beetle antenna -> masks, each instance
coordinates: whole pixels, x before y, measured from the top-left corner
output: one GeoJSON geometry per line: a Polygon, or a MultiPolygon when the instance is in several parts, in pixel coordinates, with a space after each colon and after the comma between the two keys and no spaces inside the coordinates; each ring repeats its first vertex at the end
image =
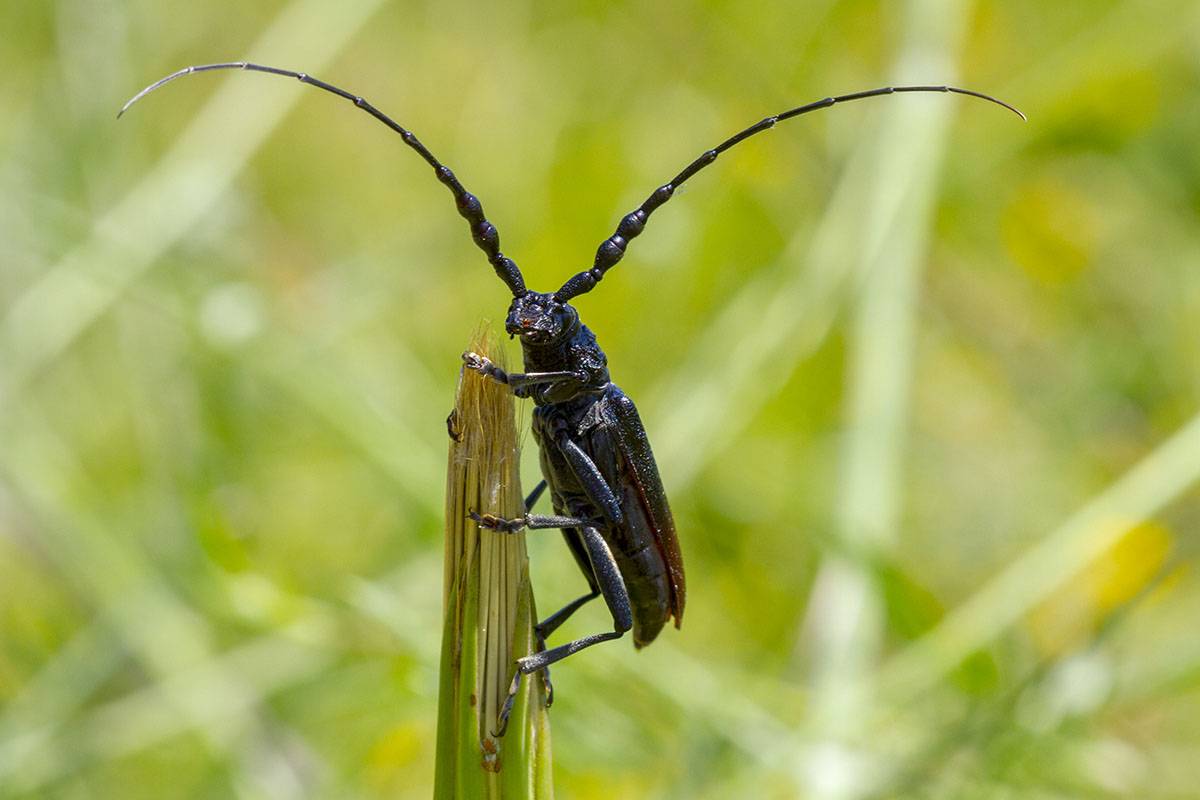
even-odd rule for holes
{"type": "Polygon", "coordinates": [[[499,233],[493,224],[485,218],[480,200],[463,187],[453,172],[436,158],[415,135],[384,114],[363,98],[304,73],[244,61],[190,66],[166,76],[144,88],[125,103],[118,114],[118,119],[132,106],[148,94],[173,80],[193,73],[229,69],[237,69],[291,77],[346,99],[394,131],[433,168],[437,177],[453,194],[459,214],[469,223],[473,239],[478,247],[483,250],[497,274],[516,297],[523,296],[527,292],[522,275],[516,263],[502,254],[499,248],[499,233]]]}
{"type": "Polygon", "coordinates": [[[886,87],[826,98],[768,117],[730,137],[715,147],[703,153],[666,184],[659,187],[635,210],[623,217],[614,234],[602,242],[597,251],[593,267],[570,278],[554,295],[562,303],[592,290],[607,271],[620,261],[630,240],[641,234],[650,215],[671,198],[678,187],[717,158],[720,154],[746,139],[774,126],[779,122],[840,103],[894,93],[932,92],[955,93],[983,99],[1008,109],[1025,120],[1025,115],[1015,107],[992,96],[971,90],[947,86],[902,86],[886,87]]]}

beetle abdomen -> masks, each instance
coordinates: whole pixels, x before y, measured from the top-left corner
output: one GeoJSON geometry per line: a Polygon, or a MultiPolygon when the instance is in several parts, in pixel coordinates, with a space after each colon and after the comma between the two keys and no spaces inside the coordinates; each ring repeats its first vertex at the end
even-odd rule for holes
{"type": "MultiPolygon", "coordinates": [[[[634,620],[633,635],[635,645],[640,648],[652,642],[663,628],[670,615],[670,587],[667,581],[666,566],[653,542],[646,542],[630,553],[620,548],[613,548],[628,591],[634,620]]],[[[613,531],[619,535],[623,531],[613,531]]]]}

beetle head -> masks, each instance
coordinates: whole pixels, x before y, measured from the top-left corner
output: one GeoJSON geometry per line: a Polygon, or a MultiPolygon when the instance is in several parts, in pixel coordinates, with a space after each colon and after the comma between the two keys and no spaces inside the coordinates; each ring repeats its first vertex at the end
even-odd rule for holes
{"type": "Polygon", "coordinates": [[[544,345],[557,341],[572,331],[578,322],[578,315],[575,309],[568,304],[555,299],[554,295],[530,291],[513,299],[506,320],[505,327],[510,336],[520,336],[523,344],[544,345]]]}

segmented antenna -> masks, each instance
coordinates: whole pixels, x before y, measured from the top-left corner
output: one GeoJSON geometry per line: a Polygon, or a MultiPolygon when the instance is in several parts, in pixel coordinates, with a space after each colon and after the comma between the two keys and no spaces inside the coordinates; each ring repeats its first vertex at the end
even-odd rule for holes
{"type": "Polygon", "coordinates": [[[888,94],[912,92],[932,92],[955,93],[978,98],[1000,105],[1026,120],[1025,115],[1015,107],[992,96],[971,90],[948,86],[903,86],[881,88],[822,99],[766,118],[734,135],[715,147],[704,152],[670,181],[657,189],[636,209],[622,218],[614,234],[600,244],[592,268],[579,273],[568,280],[554,295],[559,302],[566,302],[593,289],[608,271],[621,260],[630,240],[641,234],[651,214],[670,199],[678,187],[702,169],[715,161],[720,154],[748,138],[773,127],[779,122],[840,103],[888,94]]]}
{"type": "Polygon", "coordinates": [[[499,248],[499,233],[493,224],[486,219],[480,200],[463,187],[452,171],[438,160],[412,132],[404,128],[361,97],[301,72],[246,62],[230,62],[190,66],[166,76],[144,88],[125,103],[118,113],[118,119],[132,106],[148,94],[178,78],[195,73],[228,69],[236,69],[292,77],[348,100],[394,131],[434,169],[437,179],[449,189],[454,197],[459,214],[469,223],[471,234],[476,245],[483,250],[496,273],[515,296],[520,297],[527,293],[522,275],[516,263],[502,254],[499,248]]]}

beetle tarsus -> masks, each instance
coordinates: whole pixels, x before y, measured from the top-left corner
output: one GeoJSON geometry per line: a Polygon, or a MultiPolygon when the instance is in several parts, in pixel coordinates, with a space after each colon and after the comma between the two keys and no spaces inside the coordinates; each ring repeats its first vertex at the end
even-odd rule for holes
{"type": "Polygon", "coordinates": [[[482,514],[472,511],[468,513],[468,517],[477,523],[480,527],[497,532],[510,533],[516,533],[527,527],[527,516],[518,517],[513,519],[507,519],[490,514],[482,514]]]}
{"type": "Polygon", "coordinates": [[[520,670],[516,670],[507,696],[499,714],[497,718],[497,728],[491,732],[494,738],[500,738],[504,736],[507,728],[509,719],[521,681],[522,673],[520,670]]]}
{"type": "MultiPolygon", "coordinates": [[[[553,703],[554,696],[549,667],[545,667],[540,671],[545,697],[545,705],[548,709],[553,703]]],[[[539,629],[535,627],[535,634],[538,642],[539,652],[546,650],[546,643],[545,638],[541,633],[539,629]]]]}
{"type": "MultiPolygon", "coordinates": [[[[497,728],[492,733],[493,737],[499,738],[504,735],[520,684],[523,673],[518,667],[514,672],[514,677],[510,685],[509,692],[503,704],[497,719],[497,728]]],[[[550,708],[553,703],[554,695],[549,666],[544,666],[540,671],[545,697],[545,708],[550,708]]],[[[538,624],[534,630],[539,653],[546,650],[545,636],[542,632],[542,624],[538,624]]],[[[597,596],[598,592],[590,596],[591,597],[597,596]]]]}

